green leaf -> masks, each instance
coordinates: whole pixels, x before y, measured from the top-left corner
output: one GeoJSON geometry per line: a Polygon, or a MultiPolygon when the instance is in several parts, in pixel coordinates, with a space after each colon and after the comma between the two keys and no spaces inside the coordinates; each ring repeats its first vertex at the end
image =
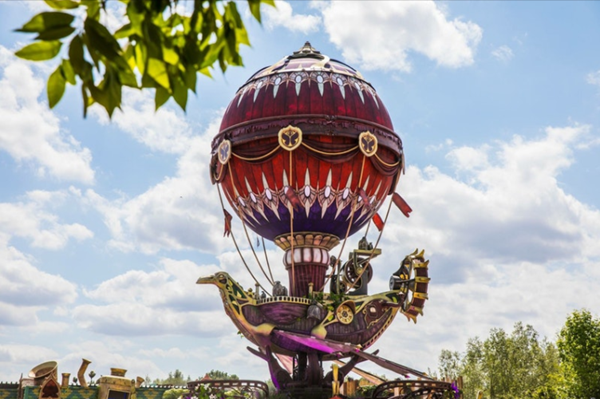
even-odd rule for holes
{"type": "Polygon", "coordinates": [[[120,108],[121,98],[121,85],[118,79],[117,73],[112,67],[107,67],[104,75],[104,79],[97,87],[90,86],[90,89],[93,99],[105,108],[111,118],[115,108],[120,108]]]}
{"type": "Polygon", "coordinates": [[[36,15],[19,29],[16,31],[22,32],[39,33],[56,28],[69,26],[74,19],[74,16],[70,14],[61,12],[43,12],[36,15]]]}
{"type": "Polygon", "coordinates": [[[55,28],[43,31],[39,35],[34,38],[37,40],[55,40],[63,38],[68,36],[72,34],[75,30],[75,28],[71,26],[65,26],[63,27],[55,28]]]}
{"type": "Polygon", "coordinates": [[[132,44],[128,44],[126,48],[124,49],[123,56],[127,63],[129,67],[132,71],[135,70],[136,66],[135,53],[134,48],[132,44]]]}
{"type": "Polygon", "coordinates": [[[48,60],[54,58],[59,52],[62,45],[61,41],[41,41],[30,44],[24,47],[15,53],[15,55],[21,58],[34,61],[39,61],[48,60]]]}
{"type": "Polygon", "coordinates": [[[170,84],[167,72],[165,63],[162,61],[155,58],[148,58],[147,73],[155,81],[164,88],[168,90],[170,89],[170,84]]]}
{"type": "Polygon", "coordinates": [[[72,65],[70,61],[66,59],[63,59],[61,64],[62,72],[63,76],[68,83],[72,85],[76,85],[76,80],[74,71],[72,65]]]}
{"type": "Polygon", "coordinates": [[[83,43],[80,35],[76,35],[71,41],[69,47],[69,51],[68,53],[71,65],[72,65],[73,69],[77,74],[81,74],[84,68],[84,60],[83,43]]]}
{"type": "Polygon", "coordinates": [[[248,37],[247,30],[244,28],[239,28],[235,30],[235,32],[236,38],[239,44],[243,44],[249,46],[250,46],[250,42],[248,37]]]}
{"type": "Polygon", "coordinates": [[[255,19],[260,23],[262,22],[261,19],[261,14],[260,9],[261,1],[259,0],[248,0],[248,4],[251,12],[255,19]]]}
{"type": "Polygon", "coordinates": [[[73,9],[78,8],[80,4],[74,1],[70,0],[45,0],[45,4],[46,2],[51,8],[60,10],[63,9],[73,9]]]}
{"type": "Polygon", "coordinates": [[[83,81],[81,88],[83,103],[84,109],[83,107],[83,111],[84,119],[87,115],[87,111],[88,107],[92,105],[94,101],[89,92],[88,85],[84,82],[83,81]]]}
{"type": "Polygon", "coordinates": [[[120,108],[121,100],[121,92],[122,86],[115,75],[115,71],[109,70],[108,77],[106,82],[105,89],[108,92],[109,106],[107,109],[110,117],[116,108],[120,108]]]}
{"type": "Polygon", "coordinates": [[[126,68],[118,68],[118,73],[119,81],[120,81],[122,85],[137,88],[138,86],[137,80],[135,75],[132,70],[128,67],[126,68]]]}
{"type": "Polygon", "coordinates": [[[82,40],[84,45],[87,49],[88,53],[91,57],[96,69],[100,70],[100,65],[102,61],[101,58],[101,54],[94,45],[91,44],[90,36],[86,33],[84,33],[80,36],[82,36],[82,40]]]}
{"type": "Polygon", "coordinates": [[[208,77],[212,79],[212,75],[209,68],[207,67],[200,70],[199,71],[199,72],[208,77]]]}
{"type": "Polygon", "coordinates": [[[179,56],[175,50],[171,48],[163,46],[162,50],[163,54],[163,57],[164,61],[172,65],[176,65],[179,61],[179,56]]]}
{"type": "Polygon", "coordinates": [[[52,108],[59,102],[63,95],[65,90],[66,81],[63,75],[62,69],[62,65],[59,66],[49,77],[47,84],[47,92],[49,104],[49,107],[52,108]]]}
{"type": "Polygon", "coordinates": [[[183,80],[177,72],[176,76],[173,76],[173,97],[179,106],[185,111],[186,107],[188,94],[188,90],[187,86],[183,80]]]}
{"type": "Polygon", "coordinates": [[[161,87],[158,83],[147,74],[143,74],[145,75],[142,75],[141,83],[141,87],[144,88],[156,88],[161,87]]]}
{"type": "Polygon", "coordinates": [[[138,43],[135,47],[134,51],[135,57],[136,66],[141,74],[144,75],[146,67],[146,64],[147,54],[145,45],[142,43],[138,43]]]}
{"type": "Polygon", "coordinates": [[[184,77],[187,88],[191,90],[195,93],[196,93],[197,73],[195,69],[190,65],[186,70],[184,74],[184,77]]]}
{"type": "Polygon", "coordinates": [[[100,14],[100,1],[98,0],[81,0],[81,4],[86,7],[87,7],[87,15],[88,19],[90,19],[99,20],[100,14]]]}
{"type": "Polygon", "coordinates": [[[133,30],[133,28],[131,23],[129,23],[124,25],[116,31],[113,35],[115,39],[119,39],[128,37],[133,34],[136,33],[134,28],[133,30]]]}
{"type": "Polygon", "coordinates": [[[105,27],[97,21],[87,17],[84,23],[85,31],[89,38],[88,45],[88,49],[92,48],[96,50],[101,54],[110,60],[116,59],[121,54],[121,48],[117,41],[105,27]]]}
{"type": "Polygon", "coordinates": [[[169,99],[171,95],[170,94],[167,90],[159,86],[159,87],[156,88],[155,97],[155,110],[158,110],[169,99]]]}

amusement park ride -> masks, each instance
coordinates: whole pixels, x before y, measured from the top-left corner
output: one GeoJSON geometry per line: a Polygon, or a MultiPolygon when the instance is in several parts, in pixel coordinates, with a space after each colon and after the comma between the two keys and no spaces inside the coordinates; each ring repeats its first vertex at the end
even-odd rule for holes
{"type": "Polygon", "coordinates": [[[240,88],[224,114],[219,133],[212,141],[211,180],[217,187],[225,218],[225,235],[233,235],[231,228],[232,216],[225,208],[224,197],[239,217],[247,238],[249,229],[284,250],[283,262],[289,277],[288,288],[274,280],[268,261],[266,271],[259,261],[260,269],[273,288],[265,289],[246,265],[256,284],[255,291],[243,289],[229,274],[222,272],[198,279],[198,284],[214,284],[219,289],[226,313],[245,338],[258,347],[249,351],[267,361],[273,383],[283,392],[320,389],[335,393],[340,381],[361,361],[368,360],[399,374],[403,379],[386,383],[377,393],[396,388],[398,398],[434,396],[453,391],[450,382],[435,381],[423,373],[367,352],[400,312],[415,323],[427,300],[428,264],[421,250],[405,257],[390,278],[389,291],[369,295],[368,285],[373,273],[371,260],[381,254],[378,244],[393,203],[407,218],[412,210],[395,190],[404,167],[403,143],[394,131],[389,114],[374,88],[354,68],[325,56],[306,43],[300,50],[257,72],[240,88]],[[345,262],[329,253],[339,244],[342,252],[349,236],[372,224],[380,231],[375,246],[363,237],[345,262]],[[343,366],[324,375],[322,361],[349,359],[343,366]],[[387,196],[391,197],[384,219],[377,213],[387,196]]]}
{"type": "MultiPolygon", "coordinates": [[[[395,190],[404,167],[404,155],[401,140],[394,131],[388,112],[372,86],[354,68],[321,54],[307,42],[302,48],[273,65],[258,71],[239,89],[224,115],[220,131],[213,141],[210,168],[212,182],[216,185],[225,217],[225,235],[230,235],[238,248],[231,226],[233,217],[225,208],[224,197],[239,218],[256,260],[271,288],[265,290],[240,254],[241,260],[256,283],[255,290],[242,288],[226,271],[199,278],[197,284],[215,284],[220,291],[225,311],[237,328],[256,348],[248,347],[248,351],[267,361],[274,386],[289,398],[325,399],[339,394],[344,378],[353,370],[379,383],[372,393],[372,399],[461,398],[456,383],[434,380],[424,373],[385,359],[367,351],[390,325],[399,312],[414,322],[422,312],[429,290],[428,262],[418,250],[405,257],[390,278],[389,291],[369,295],[368,285],[373,275],[371,260],[382,253],[378,245],[393,203],[407,218],[412,210],[395,190]],[[289,277],[288,288],[274,279],[267,257],[266,271],[253,248],[248,229],[273,242],[284,251],[283,262],[289,277]],[[369,361],[398,374],[400,378],[385,382],[355,367],[361,361],[369,361]],[[344,262],[340,259],[349,237],[366,226],[366,232],[344,262]],[[380,233],[374,245],[366,239],[371,223],[380,233]],[[384,218],[377,213],[387,197],[391,197],[384,218]],[[332,371],[324,374],[323,361],[333,361],[332,371]],[[329,252],[339,245],[338,258],[329,252]]],[[[84,373],[90,361],[83,358],[76,384],[69,384],[69,373],[62,373],[62,384],[58,383],[57,362],[47,362],[37,366],[18,383],[0,384],[0,399],[154,399],[163,395],[167,387],[143,386],[143,377],[133,380],[125,377],[125,369],[111,369],[111,375],[100,377],[96,386],[88,387],[84,373]]],[[[225,392],[244,392],[253,397],[269,394],[265,382],[245,380],[211,381],[202,380],[187,383],[190,391],[203,392],[198,398],[206,398],[206,386],[225,392]]]]}

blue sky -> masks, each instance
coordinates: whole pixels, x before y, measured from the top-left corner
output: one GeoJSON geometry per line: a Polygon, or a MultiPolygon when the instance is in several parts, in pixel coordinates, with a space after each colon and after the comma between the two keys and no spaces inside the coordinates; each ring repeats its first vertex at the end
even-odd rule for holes
{"type": "MultiPolygon", "coordinates": [[[[410,220],[395,212],[382,240],[383,255],[374,261],[375,275],[370,291],[383,291],[401,259],[416,248],[425,248],[430,259],[430,298],[416,326],[399,317],[376,345],[388,358],[420,369],[435,368],[441,348],[463,351],[468,337],[487,335],[490,328],[510,329],[517,320],[534,326],[539,333],[553,340],[569,312],[583,307],[600,314],[597,288],[600,284],[600,52],[596,51],[600,30],[600,4],[596,2],[298,2],[277,2],[278,10],[267,10],[261,27],[246,15],[252,46],[243,50],[245,66],[199,81],[198,97],[191,97],[185,114],[170,102],[155,114],[151,93],[126,92],[123,109],[110,122],[101,109],[93,109],[85,120],[77,90],[70,88],[57,108],[48,111],[44,85],[52,66],[19,61],[11,54],[30,38],[11,32],[44,7],[41,1],[0,1],[0,258],[0,380],[14,380],[42,361],[58,360],[60,372],[77,372],[82,356],[93,361],[89,369],[105,375],[111,367],[124,367],[133,375],[163,378],[176,367],[194,378],[216,368],[248,378],[267,379],[268,371],[263,361],[250,355],[223,310],[215,287],[195,286],[196,278],[224,268],[245,286],[252,286],[231,242],[223,236],[217,193],[208,178],[209,141],[218,131],[221,114],[236,91],[256,69],[272,64],[309,41],[321,52],[354,66],[371,82],[385,103],[404,145],[408,167],[397,189],[414,209],[410,220]]],[[[114,2],[106,21],[116,24],[122,15],[114,2]]],[[[271,262],[277,264],[283,253],[270,244],[271,262]]],[[[275,273],[286,282],[282,266],[275,273]]]]}

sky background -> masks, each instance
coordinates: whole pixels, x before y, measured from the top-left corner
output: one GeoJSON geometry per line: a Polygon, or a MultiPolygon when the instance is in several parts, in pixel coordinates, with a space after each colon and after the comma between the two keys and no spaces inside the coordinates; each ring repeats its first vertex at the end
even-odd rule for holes
{"type": "MultiPolygon", "coordinates": [[[[215,368],[249,379],[268,379],[267,363],[251,355],[224,311],[216,287],[195,285],[196,278],[224,269],[246,287],[253,286],[230,240],[222,237],[223,223],[216,190],[208,179],[209,143],[218,130],[220,117],[237,90],[257,69],[270,65],[301,47],[307,39],[322,53],[356,67],[375,88],[387,107],[406,152],[407,169],[397,189],[414,210],[409,220],[394,210],[380,244],[384,254],[372,262],[376,273],[369,292],[387,291],[387,281],[405,255],[423,247],[430,262],[430,298],[416,326],[400,315],[375,346],[387,358],[418,369],[435,369],[441,348],[463,352],[470,336],[486,337],[492,327],[511,330],[515,322],[530,324],[542,335],[553,341],[570,311],[586,308],[596,315],[600,314],[600,50],[600,3],[587,1],[473,2],[386,1],[382,2],[277,2],[277,10],[266,8],[262,27],[252,19],[241,1],[253,48],[243,48],[245,67],[199,79],[198,96],[190,97],[186,114],[170,102],[155,114],[151,92],[126,91],[122,109],[109,121],[103,110],[93,107],[85,120],[78,90],[71,86],[55,110],[48,110],[44,84],[54,65],[20,61],[12,54],[33,37],[12,32],[45,7],[43,1],[0,1],[0,381],[16,381],[36,365],[47,360],[58,360],[60,372],[76,373],[83,357],[93,361],[88,370],[107,375],[110,367],[128,368],[128,376],[163,378],[177,368],[194,379],[215,368]]],[[[278,248],[267,245],[278,278],[287,282],[278,248]]],[[[110,13],[102,19],[115,27],[123,13],[116,2],[109,2],[110,13]]],[[[392,377],[391,373],[363,363],[363,368],[392,377]]],[[[233,225],[241,238],[239,221],[233,225]]]]}

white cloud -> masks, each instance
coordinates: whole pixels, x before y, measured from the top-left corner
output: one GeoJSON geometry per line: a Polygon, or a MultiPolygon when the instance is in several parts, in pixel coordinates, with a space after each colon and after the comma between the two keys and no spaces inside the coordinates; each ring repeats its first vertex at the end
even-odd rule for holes
{"type": "Polygon", "coordinates": [[[489,165],[488,162],[487,147],[485,147],[478,149],[471,147],[464,146],[450,150],[445,157],[452,162],[457,171],[466,171],[484,168],[489,165]]]}
{"type": "Polygon", "coordinates": [[[505,45],[502,45],[491,52],[492,56],[501,61],[505,63],[509,61],[513,58],[514,54],[511,48],[505,45]]]}
{"type": "Polygon", "coordinates": [[[218,266],[198,266],[192,262],[163,259],[158,270],[151,272],[133,270],[103,282],[96,288],[84,294],[95,303],[76,306],[73,312],[74,318],[82,328],[108,335],[128,335],[139,336],[172,334],[213,336],[229,326],[230,322],[223,316],[221,300],[217,290],[194,284],[198,277],[211,274],[218,270],[218,266]]]}
{"type": "Polygon", "coordinates": [[[0,325],[16,325],[25,326],[38,324],[37,312],[42,309],[62,304],[68,304],[73,302],[77,296],[75,285],[62,277],[48,273],[38,269],[31,264],[31,260],[27,256],[8,244],[7,236],[0,233],[0,325]]]}
{"type": "Polygon", "coordinates": [[[263,8],[264,15],[266,16],[265,23],[267,29],[272,30],[277,27],[282,27],[294,32],[298,32],[306,34],[318,31],[322,23],[322,19],[318,16],[312,15],[294,14],[291,4],[286,1],[276,1],[276,8],[270,7],[263,8]]]}
{"type": "Polygon", "coordinates": [[[26,376],[27,372],[35,366],[44,362],[52,360],[56,360],[58,355],[56,351],[45,346],[39,345],[24,344],[8,342],[3,341],[0,345],[0,382],[18,382],[19,376],[22,372],[26,376]]]}
{"type": "MultiPolygon", "coordinates": [[[[141,349],[138,353],[146,357],[171,358],[179,359],[183,359],[193,356],[189,351],[184,351],[179,348],[173,347],[168,349],[155,348],[151,349],[141,349]]],[[[196,354],[194,354],[194,357],[201,357],[196,354]]]]}
{"type": "Polygon", "coordinates": [[[85,291],[85,295],[92,299],[108,303],[134,302],[161,309],[168,308],[185,311],[202,310],[212,310],[219,307],[221,303],[215,290],[214,295],[207,295],[206,290],[194,283],[198,277],[211,274],[220,269],[216,265],[199,266],[190,261],[179,261],[165,258],[160,261],[159,269],[151,272],[146,272],[138,270],[132,270],[103,282],[91,291],[85,291]],[[156,292],[161,292],[161,295],[156,295],[156,292]]]}
{"type": "Polygon", "coordinates": [[[598,86],[600,87],[600,70],[597,70],[599,71],[589,73],[586,77],[586,79],[587,83],[598,86]]]}
{"type": "Polygon", "coordinates": [[[421,169],[410,167],[400,181],[399,190],[414,210],[409,219],[398,220],[399,214],[387,226],[382,240],[383,256],[374,261],[375,275],[373,291],[385,290],[385,279],[395,268],[379,269],[377,265],[397,265],[404,255],[418,247],[427,249],[426,255],[430,260],[429,273],[432,278],[423,317],[414,325],[400,316],[374,347],[384,349],[395,345],[398,336],[415,344],[390,354],[390,359],[421,369],[435,365],[441,348],[463,351],[468,337],[488,335],[491,328],[503,328],[510,331],[517,320],[533,325],[540,334],[552,339],[563,324],[568,313],[575,309],[585,307],[600,314],[596,290],[600,282],[598,243],[600,239],[600,211],[580,202],[561,188],[561,173],[573,165],[576,151],[582,149],[581,144],[590,141],[590,126],[574,125],[565,127],[548,127],[540,137],[526,139],[517,135],[507,142],[495,142],[477,148],[465,146],[449,150],[446,156],[459,177],[455,178],[431,166],[421,169]]]}
{"type": "MultiPolygon", "coordinates": [[[[126,88],[123,92],[122,111],[117,110],[113,116],[112,120],[123,132],[132,135],[134,139],[155,151],[177,154],[182,154],[190,147],[192,139],[190,127],[182,114],[164,105],[156,112],[152,93],[126,88]]],[[[105,125],[111,122],[102,108],[98,107],[92,107],[89,112],[96,117],[100,123],[105,125]]]]}
{"type": "MultiPolygon", "coordinates": [[[[589,130],[586,125],[562,128],[547,128],[544,137],[536,140],[526,140],[517,136],[509,143],[497,143],[492,151],[488,146],[480,149],[465,147],[451,151],[447,158],[454,162],[454,167],[468,177],[467,183],[444,174],[434,167],[427,167],[423,171],[410,166],[399,188],[411,188],[405,195],[409,203],[418,204],[419,208],[411,216],[409,224],[418,226],[409,230],[411,240],[436,250],[438,255],[445,254],[455,267],[454,272],[460,272],[482,258],[494,263],[511,261],[547,262],[560,259],[573,261],[575,253],[591,256],[599,251],[591,243],[600,237],[600,213],[579,202],[561,189],[558,180],[559,173],[573,163],[573,149],[589,130]]],[[[406,240],[402,233],[403,228],[398,226],[396,233],[400,234],[399,240],[406,240]]]]}
{"type": "Polygon", "coordinates": [[[420,53],[433,60],[439,65],[454,68],[470,65],[474,62],[475,50],[482,37],[482,29],[476,24],[470,21],[465,22],[457,18],[450,20],[443,10],[433,1],[410,2],[406,1],[384,1],[376,2],[342,2],[316,3],[322,12],[324,25],[331,41],[343,52],[343,56],[351,63],[358,63],[366,69],[411,71],[411,65],[407,54],[412,51],[420,53]]]}
{"type": "Polygon", "coordinates": [[[37,174],[41,177],[49,175],[60,180],[75,181],[91,185],[94,181],[94,172],[90,166],[92,158],[90,150],[82,147],[73,137],[62,130],[57,116],[49,110],[47,104],[38,100],[44,87],[43,79],[35,75],[27,63],[19,60],[5,47],[0,46],[0,100],[0,150],[5,151],[18,162],[29,163],[37,169],[37,174]]]}
{"type": "MultiPolygon", "coordinates": [[[[101,212],[113,237],[110,245],[124,251],[140,250],[145,253],[155,253],[161,249],[175,250],[194,249],[215,253],[229,245],[229,241],[214,233],[213,227],[223,224],[223,216],[214,187],[210,182],[208,169],[209,165],[211,139],[217,133],[219,121],[215,120],[201,136],[195,136],[183,140],[186,144],[185,152],[179,158],[176,176],[167,178],[140,195],[131,199],[123,198],[111,201],[101,196],[92,190],[88,190],[84,195],[85,200],[101,212]]],[[[190,129],[182,118],[178,123],[183,124],[183,130],[190,129]]]]}
{"type": "Polygon", "coordinates": [[[61,223],[55,214],[48,212],[47,208],[51,206],[57,206],[67,198],[67,193],[62,191],[51,192],[38,190],[27,193],[25,197],[26,201],[13,203],[0,203],[0,236],[3,232],[8,237],[18,237],[30,239],[32,246],[46,249],[55,250],[64,248],[71,238],[80,241],[93,237],[93,233],[86,227],[78,223],[66,224],[61,223]]]}
{"type": "Polygon", "coordinates": [[[75,376],[82,363],[82,358],[89,359],[92,363],[88,366],[86,374],[93,369],[99,377],[99,375],[109,375],[111,367],[119,367],[127,369],[127,377],[132,379],[137,376],[160,375],[164,373],[159,366],[154,363],[152,359],[140,358],[135,352],[138,345],[143,345],[143,343],[129,340],[123,337],[115,337],[105,336],[100,340],[83,340],[70,343],[67,349],[67,354],[57,359],[61,370],[70,371],[72,376],[75,376]]]}
{"type": "Polygon", "coordinates": [[[52,307],[70,304],[77,298],[76,285],[59,275],[49,273],[36,267],[37,260],[10,244],[16,238],[28,240],[31,246],[51,250],[61,250],[72,239],[79,241],[91,238],[94,234],[84,226],[77,223],[70,224],[62,223],[56,214],[52,213],[49,208],[62,206],[69,198],[68,191],[48,191],[36,190],[25,194],[22,201],[13,203],[0,203],[0,326],[14,325],[28,327],[43,328],[50,332],[65,329],[62,323],[47,322],[38,320],[38,312],[52,307]]]}
{"type": "Polygon", "coordinates": [[[15,344],[11,345],[0,345],[0,364],[2,364],[4,359],[8,359],[7,363],[12,362],[28,363],[33,365],[56,357],[57,356],[56,352],[45,347],[32,345],[20,344],[15,344]]]}

